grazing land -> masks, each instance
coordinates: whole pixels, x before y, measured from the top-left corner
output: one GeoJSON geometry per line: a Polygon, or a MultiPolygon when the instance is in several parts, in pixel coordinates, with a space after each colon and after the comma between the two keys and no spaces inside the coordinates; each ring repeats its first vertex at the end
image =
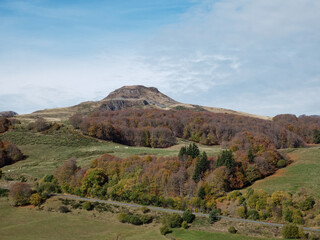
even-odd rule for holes
{"type": "Polygon", "coordinates": [[[253,188],[258,189],[263,189],[270,193],[280,190],[287,191],[293,193],[297,192],[300,188],[304,188],[308,191],[313,195],[318,198],[320,197],[320,152],[319,145],[315,145],[308,148],[287,149],[281,150],[286,153],[293,161],[293,163],[285,168],[279,170],[273,175],[262,180],[256,181],[252,186],[253,188]]]}
{"type": "Polygon", "coordinates": [[[33,207],[23,207],[15,208],[10,206],[6,198],[0,198],[0,235],[2,240],[10,240],[49,239],[66,239],[70,240],[75,239],[79,239],[83,240],[88,239],[104,240],[111,239],[129,239],[133,240],[138,239],[167,239],[159,234],[159,227],[151,226],[135,226],[127,224],[123,224],[118,221],[115,216],[108,216],[108,218],[101,218],[95,217],[93,212],[81,212],[81,214],[50,212],[44,210],[40,211],[33,207]]]}
{"type": "MultiPolygon", "coordinates": [[[[1,140],[7,140],[13,143],[20,148],[22,152],[26,155],[26,159],[9,166],[2,168],[6,173],[17,175],[25,175],[33,177],[40,178],[47,174],[51,174],[56,168],[64,163],[68,159],[76,156],[78,165],[82,166],[87,165],[94,159],[99,157],[104,154],[110,154],[122,158],[134,155],[147,155],[170,156],[177,156],[181,147],[191,142],[184,140],[179,140],[177,145],[163,149],[159,148],[133,147],[123,145],[107,141],[99,140],[85,136],[67,127],[65,127],[60,130],[52,134],[36,133],[25,130],[23,128],[10,131],[0,136],[1,140]]],[[[201,151],[205,151],[210,156],[215,156],[219,154],[221,150],[219,146],[208,146],[197,144],[201,151]]]]}

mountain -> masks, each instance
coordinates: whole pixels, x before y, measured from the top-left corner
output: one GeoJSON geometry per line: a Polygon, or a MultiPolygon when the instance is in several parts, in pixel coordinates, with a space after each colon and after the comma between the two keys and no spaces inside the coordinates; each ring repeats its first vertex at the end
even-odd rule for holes
{"type": "Polygon", "coordinates": [[[107,110],[111,111],[125,109],[150,109],[179,110],[206,111],[217,113],[223,113],[232,114],[257,118],[268,120],[272,120],[270,117],[255,115],[247,113],[220,108],[199,106],[199,105],[186,104],[178,102],[164,94],[154,87],[147,87],[140,85],[134,85],[132,86],[124,86],[112,92],[106,97],[99,101],[90,101],[81,103],[72,107],[49,109],[41,110],[30,114],[20,115],[19,118],[28,118],[43,117],[49,120],[64,120],[77,113],[87,114],[93,111],[102,110],[107,110]]]}
{"type": "Polygon", "coordinates": [[[19,114],[13,111],[3,111],[1,112],[0,113],[0,117],[5,117],[10,118],[15,116],[19,114]]]}

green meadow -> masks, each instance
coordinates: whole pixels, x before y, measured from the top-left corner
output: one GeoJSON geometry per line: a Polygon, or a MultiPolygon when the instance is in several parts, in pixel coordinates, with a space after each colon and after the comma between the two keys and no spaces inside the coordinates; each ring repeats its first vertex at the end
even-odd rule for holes
{"type": "Polygon", "coordinates": [[[252,187],[258,189],[263,189],[271,193],[275,191],[281,190],[286,191],[293,193],[297,192],[300,188],[304,188],[319,199],[320,195],[320,146],[316,145],[308,148],[288,149],[281,150],[286,153],[294,162],[285,168],[281,169],[273,175],[264,179],[255,182],[252,187]]]}
{"type": "Polygon", "coordinates": [[[156,240],[167,239],[159,233],[159,227],[153,225],[141,226],[135,226],[127,224],[123,224],[118,221],[116,217],[102,218],[95,217],[94,213],[88,212],[84,212],[78,215],[69,213],[63,213],[43,211],[39,211],[32,207],[22,207],[16,208],[10,206],[6,198],[0,198],[0,240],[33,240],[37,239],[56,240],[56,239],[63,240],[104,240],[125,239],[129,240],[144,239],[156,240]]]}
{"type": "MultiPolygon", "coordinates": [[[[2,168],[5,173],[15,175],[26,175],[39,178],[46,174],[50,174],[65,161],[72,157],[77,157],[77,163],[81,166],[88,165],[92,160],[105,154],[109,154],[123,158],[135,155],[177,156],[181,147],[190,143],[190,142],[179,139],[177,145],[164,149],[159,148],[131,147],[111,142],[98,140],[84,135],[67,127],[64,127],[58,131],[51,133],[36,133],[25,130],[22,128],[10,131],[0,136],[1,140],[7,140],[17,145],[26,156],[25,160],[16,163],[2,168]]],[[[220,150],[220,146],[207,146],[198,144],[201,151],[206,151],[208,156],[214,156],[219,154],[220,150]]]]}

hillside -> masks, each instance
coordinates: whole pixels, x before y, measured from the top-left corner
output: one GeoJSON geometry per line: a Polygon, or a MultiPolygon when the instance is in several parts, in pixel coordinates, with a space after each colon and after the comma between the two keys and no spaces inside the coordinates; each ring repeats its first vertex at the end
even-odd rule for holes
{"type": "Polygon", "coordinates": [[[94,111],[101,110],[109,110],[111,111],[125,109],[152,109],[175,110],[209,111],[215,113],[224,113],[245,116],[267,120],[271,120],[271,117],[254,115],[247,113],[235,111],[227,109],[201,106],[189,104],[181,103],[160,92],[156,87],[147,87],[140,85],[135,85],[133,86],[125,86],[115,90],[102,100],[98,101],[87,101],[71,107],[50,109],[41,110],[28,114],[17,116],[20,119],[43,117],[51,121],[65,120],[76,113],[87,114],[94,111]]]}

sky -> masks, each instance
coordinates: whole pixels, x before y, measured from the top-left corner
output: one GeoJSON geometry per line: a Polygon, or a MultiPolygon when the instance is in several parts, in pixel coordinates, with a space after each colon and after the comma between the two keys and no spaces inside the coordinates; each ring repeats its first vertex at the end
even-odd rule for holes
{"type": "Polygon", "coordinates": [[[226,108],[260,115],[273,116],[283,113],[314,115],[320,113],[320,0],[147,0],[123,0],[119,1],[103,0],[0,0],[0,111],[13,110],[21,114],[47,108],[64,107],[74,105],[84,101],[103,99],[112,91],[125,85],[139,85],[152,86],[178,101],[206,106],[226,108]]]}

